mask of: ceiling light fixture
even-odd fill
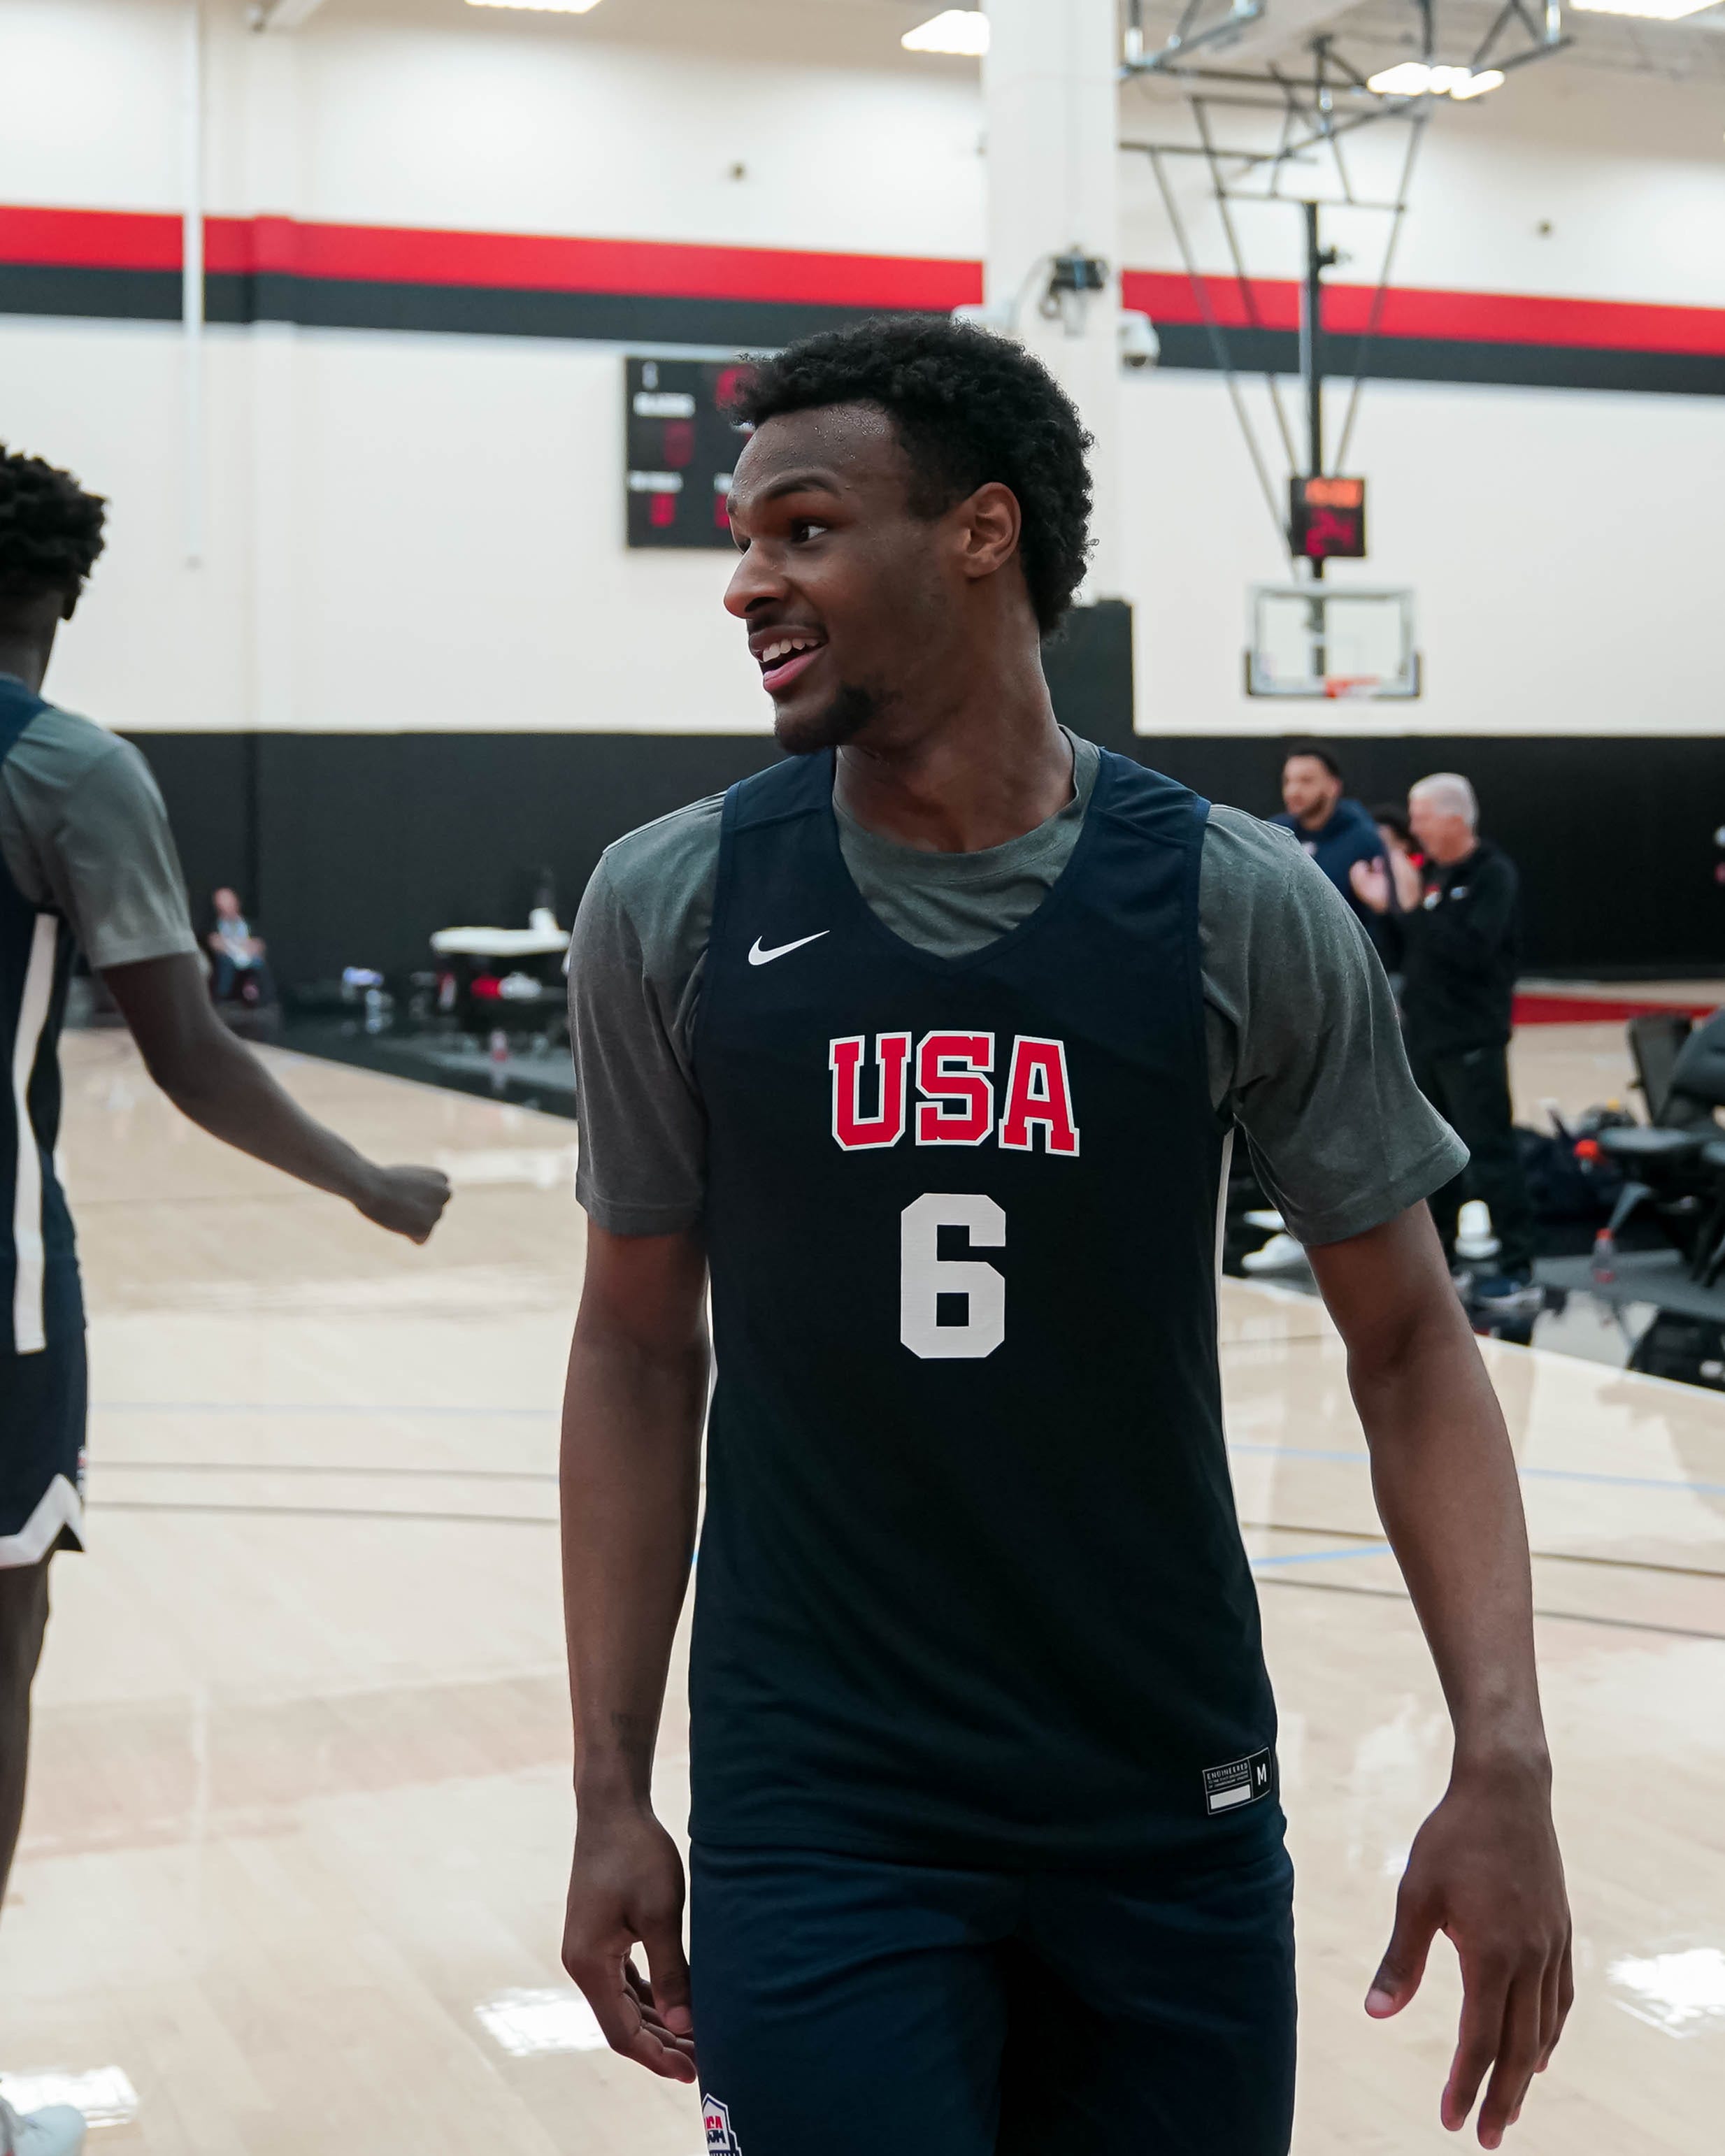
[[[1425,95],[1447,95],[1462,102],[1499,87],[1507,78],[1502,69],[1486,69],[1476,73],[1464,66],[1430,65],[1424,62],[1409,60],[1369,77],[1367,87],[1379,95],[1407,98]]]
[[[467,0],[468,5],[532,12],[542,12],[579,14],[585,13],[598,4],[598,0]]]
[[[1579,11],[1661,21],[1674,21],[1684,18],[1714,4],[1716,0],[1570,0]]]
[[[982,57],[989,50],[989,23],[987,16],[978,9],[947,9],[903,35],[901,44],[907,50],[970,57]]]

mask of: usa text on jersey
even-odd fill
[[[1006,1151],[1030,1152],[1040,1145],[1051,1156],[1076,1157],[1081,1145],[1063,1041],[1017,1034],[1001,1055],[1006,1075],[997,1103],[995,1035],[987,1032],[935,1030],[924,1034],[913,1051],[909,1031],[875,1035],[871,1057],[866,1034],[835,1038],[829,1043],[833,1137],[846,1152],[893,1147],[911,1127],[917,1146],[982,1146],[993,1138]],[[913,1061],[918,1099],[912,1118],[907,1097]]]

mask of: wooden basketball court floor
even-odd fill
[[[572,1817],[553,1521],[556,1401],[583,1250],[569,1123],[330,1065],[274,1058],[295,1091],[373,1154],[446,1163],[457,1198],[430,1250],[418,1253],[205,1140],[155,1096],[123,1039],[88,1034],[69,1041],[67,1159],[90,1284],[94,1375],[90,1555],[59,1561],[25,1838],[0,1937],[0,2062],[15,2102],[43,2100],[67,2079],[100,2118],[94,2148],[166,2156],[696,2155],[701,2134],[693,2098],[611,2058],[560,1974],[557,1950]],[[1491,1346],[1532,1518],[1545,1689],[1577,1921],[1578,2001],[1568,2038],[1509,2143],[1530,2156],[1716,2151],[1725,2082],[1725,1398],[1538,1352]],[[1283,1710],[1282,1764],[1299,1879],[1304,2042],[1299,2150],[1378,2156],[1451,2147],[1435,2117],[1457,1996],[1445,1947],[1416,2006],[1386,2027],[1362,2014],[1404,1851],[1444,1780],[1446,1723],[1418,1630],[1379,1535],[1337,1341],[1312,1300],[1229,1281],[1224,1317],[1233,1463]],[[1620,1047],[1620,1028],[1536,1034],[1522,1092],[1597,1098]],[[678,1677],[667,1718],[658,1796],[674,1824],[685,1807],[685,1721]]]

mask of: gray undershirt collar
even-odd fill
[[[949,852],[907,846],[866,828],[845,810],[834,796],[833,805],[845,862],[860,883],[875,886],[911,880],[923,886],[970,886],[1014,880],[1070,856],[1088,807],[1100,768],[1100,752],[1094,744],[1076,738],[1062,727],[1073,754],[1073,795],[1060,810],[1029,830],[992,848],[970,852]]]

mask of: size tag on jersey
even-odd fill
[[[1206,1811],[1213,1816],[1262,1799],[1272,1794],[1276,1781],[1273,1753],[1267,1748],[1236,1762],[1203,1770]]]

